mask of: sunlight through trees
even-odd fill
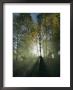
[[[39,56],[42,56],[44,61],[48,67],[49,68],[53,67],[55,64],[55,62],[59,64],[60,62],[60,14],[58,13],[14,13],[13,16],[13,64],[14,76],[26,76],[27,72],[29,72],[32,67],[37,61]],[[50,69],[51,73],[52,72],[54,71]],[[61,71],[57,71],[58,74]],[[59,65],[58,68],[60,67]]]

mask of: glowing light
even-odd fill
[[[51,55],[54,60],[54,54]]]
[[[32,53],[36,56],[40,56],[40,51],[39,44],[37,44],[33,46]],[[43,58],[43,48],[41,46],[41,55]]]

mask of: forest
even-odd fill
[[[60,13],[13,13],[13,77],[60,77]]]

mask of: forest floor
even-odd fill
[[[46,77],[50,76],[49,71],[48,73],[47,67],[42,57],[39,62],[39,60],[37,61],[36,62],[32,68],[26,76],[31,77],[29,76],[36,77]]]
[[[14,66],[13,73],[13,77],[59,77],[60,75],[60,60],[59,59],[57,60],[53,59],[55,60],[48,59],[50,60],[46,60],[41,57],[40,57],[34,62],[36,63],[34,63],[28,67],[29,68],[28,70],[22,61],[22,63],[18,62],[20,63],[17,63],[17,60]],[[30,63],[29,62],[29,64],[30,64]]]

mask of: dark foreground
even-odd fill
[[[58,61],[58,63],[53,65],[52,67],[48,67],[46,63],[44,61],[42,57],[40,56],[38,60],[36,62],[32,67],[31,69],[27,71],[25,75],[24,76],[24,72],[23,74],[24,70],[22,67],[20,71],[20,69],[16,70],[14,70],[13,75],[15,77],[59,77],[60,75],[60,65]]]

